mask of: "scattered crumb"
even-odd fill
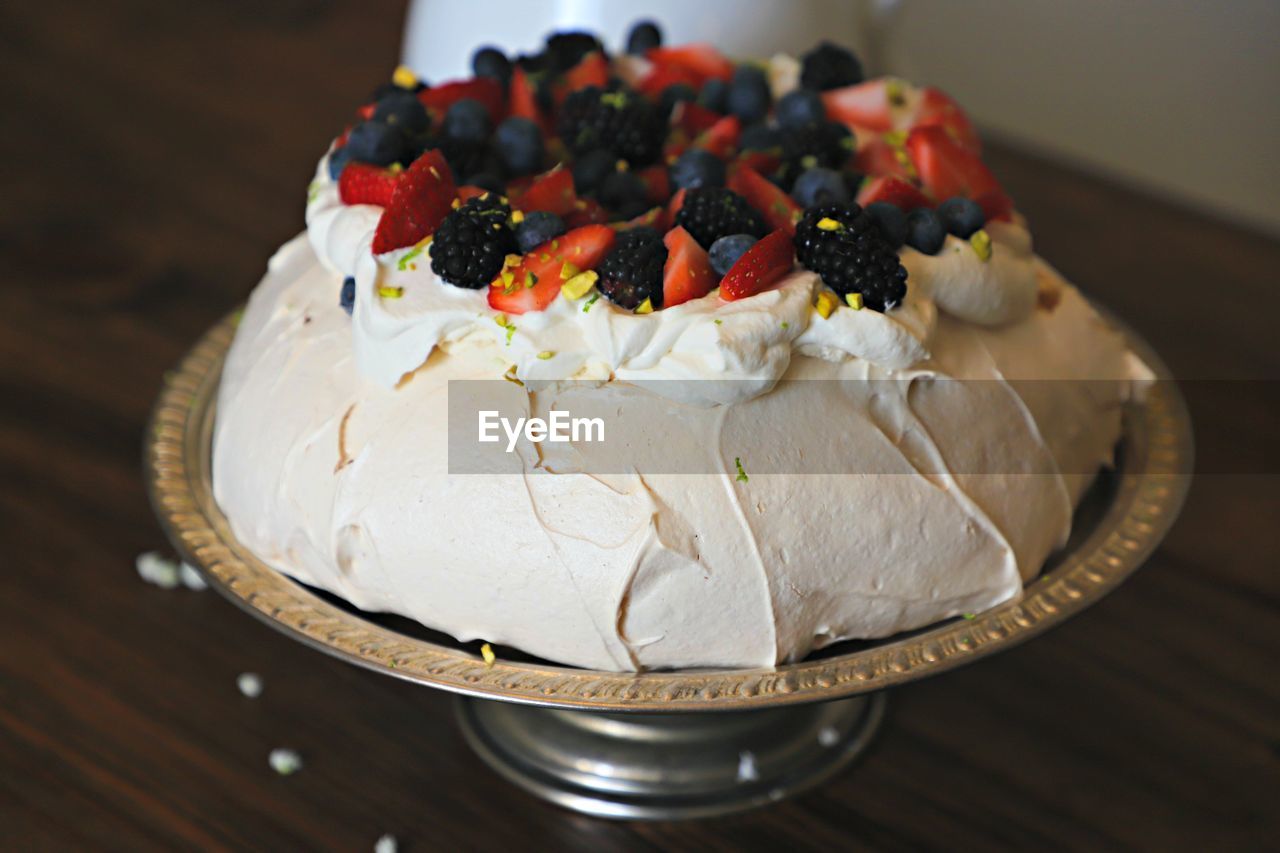
[[[183,562],[180,566],[180,578],[182,585],[191,590],[196,591],[202,591],[207,589],[208,585],[204,578],[194,567],[187,563]]]
[[[739,761],[737,773],[737,782],[743,782],[757,781],[759,777],[754,754],[749,751],[742,751],[739,755]]]
[[[283,748],[276,748],[269,753],[269,764],[276,773],[282,776],[289,776],[301,769],[303,765],[300,755],[294,750]]]
[[[375,853],[397,853],[398,847],[398,843],[395,837],[389,834],[383,834],[377,841],[374,846]]]
[[[136,558],[136,568],[139,575],[145,582],[155,585],[164,589],[176,589],[180,583],[180,570],[177,562],[166,558],[155,552],[145,552]]]
[[[825,726],[818,732],[818,740],[820,745],[826,748],[834,747],[839,742],[839,733],[833,726]]]
[[[260,696],[263,690],[264,684],[262,679],[258,674],[250,672],[246,672],[240,674],[237,678],[237,686],[240,692],[245,696],[249,698],[256,698]]]

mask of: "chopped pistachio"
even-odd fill
[[[637,306],[634,313],[639,314],[648,314],[653,312],[654,308],[650,298],[646,298],[639,306]]]
[[[588,298],[583,307],[583,313],[588,313],[593,304],[599,299],[601,294],[597,291]]]
[[[511,218],[512,225],[517,225],[524,221],[525,215],[523,211],[517,209],[512,211]]]
[[[737,472],[736,481],[741,482],[748,482],[749,478],[739,457],[735,457],[735,465]]]
[[[840,230],[843,226],[839,221],[829,217],[823,217],[817,222],[817,229],[829,232]]]
[[[396,67],[392,75],[392,83],[400,88],[407,89],[412,89],[418,84],[418,76],[407,66],[402,64]]]
[[[548,360],[554,357],[555,353],[548,350],[539,352],[536,357],[540,360]]]
[[[815,310],[825,319],[829,318],[834,311],[838,306],[838,299],[834,293],[828,290],[824,290],[819,293],[815,303]]]
[[[388,286],[384,285],[377,288],[377,292],[380,297],[384,299],[400,299],[404,294],[404,288],[396,286]]]
[[[567,261],[563,263],[560,272],[560,277],[562,281],[567,281],[579,274],[580,270],[577,266],[570,262]]]
[[[861,293],[852,292],[847,294],[846,295],[845,300],[849,307],[855,310],[862,310],[864,306],[864,301]]]
[[[575,274],[562,284],[561,289],[562,294],[569,300],[577,300],[586,295],[594,286],[599,277],[595,271],[588,271]]]
[[[985,262],[989,260],[992,254],[992,243],[989,234],[983,229],[979,229],[972,234],[969,238],[970,245],[981,260]]]
[[[496,661],[496,654],[489,643],[483,643],[480,649],[481,655],[485,663],[486,667],[492,667]]]

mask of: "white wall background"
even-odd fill
[[[413,0],[404,56],[433,80],[465,74],[471,49],[488,41],[512,50],[534,48],[546,30],[576,25],[595,29],[616,45],[632,20],[649,16],[662,20],[672,41],[707,39],[738,55],[760,56],[773,49],[799,51],[823,36],[858,47],[866,63],[918,82],[938,84],[956,96],[985,131],[1280,235],[1280,0],[801,0]]]

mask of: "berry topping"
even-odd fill
[[[862,82],[863,74],[860,62],[850,51],[826,41],[824,41],[802,57],[801,86],[807,90],[824,91],[852,85]]]
[[[795,89],[782,97],[778,102],[776,108],[776,118],[780,126],[788,128],[796,128],[825,121],[827,117],[822,98],[817,92],[805,89]]]
[[[577,200],[571,170],[558,166],[536,177],[526,186],[518,189],[513,186],[510,191],[511,202],[514,207],[526,211],[546,211],[565,217],[574,212],[577,207]]]
[[[385,207],[390,204],[399,175],[394,171],[362,163],[353,163],[342,171],[339,180],[339,195],[342,203],[350,205],[361,204],[369,204]]]
[[[707,151],[720,158],[728,158],[738,146],[739,138],[741,134],[741,121],[735,116],[726,116],[718,120],[710,127],[698,136],[694,143],[695,148]]]
[[[690,103],[696,101],[697,94],[693,86],[686,82],[678,82],[665,87],[659,95],[658,106],[660,114],[664,116],[671,116],[679,103]]]
[[[417,97],[424,106],[438,117],[444,116],[453,104],[463,99],[469,99],[477,101],[483,105],[488,112],[491,122],[503,116],[506,100],[502,85],[497,81],[486,77],[479,77],[468,80],[450,82],[418,92]]]
[[[891,131],[894,125],[892,109],[905,103],[901,82],[891,78],[881,78],[867,82],[826,91],[822,96],[827,115],[852,127],[879,132]]]
[[[601,51],[593,51],[588,53],[573,67],[565,75],[558,87],[557,101],[561,103],[568,93],[592,86],[603,88],[607,86],[611,74],[609,62]]]
[[[508,57],[498,48],[491,46],[482,46],[472,54],[471,65],[474,75],[479,78],[488,78],[497,81],[505,88],[511,79],[512,67]]]
[[[866,211],[876,223],[882,233],[888,241],[895,249],[903,245],[906,239],[907,227],[906,215],[898,206],[886,201],[877,201],[864,206]]]
[[[661,235],[655,229],[638,227],[619,234],[615,245],[600,265],[598,287],[613,303],[633,311],[647,302],[653,307],[661,307],[663,295],[663,278],[668,252]]]
[[[698,95],[697,103],[704,108],[713,112],[722,114],[729,111],[729,83],[721,79],[713,78],[706,81]]]
[[[626,45],[626,52],[631,55],[642,56],[651,50],[660,46],[662,42],[662,35],[659,26],[651,20],[645,20],[636,23],[629,32]]]
[[[490,193],[469,200],[446,216],[437,229],[431,247],[431,270],[445,281],[456,286],[473,289],[487,286],[502,269],[506,256],[516,253],[517,243],[508,223],[511,215],[510,209],[497,194]]]
[[[672,166],[670,171],[671,181],[678,189],[690,189],[702,187],[718,187],[724,185],[726,178],[726,168],[723,161],[710,152],[700,149],[691,149],[680,156]]]
[[[709,258],[712,269],[719,275],[724,276],[749,248],[757,242],[757,237],[746,234],[736,234],[719,238],[712,245],[709,251]]]
[[[606,91],[596,87],[589,87],[570,94],[563,105],[559,119],[560,134],[567,147],[577,156],[598,148],[603,148],[634,165],[648,165],[661,154],[666,129],[665,124],[653,105],[641,97],[626,91]]]
[[[683,204],[673,223],[683,227],[704,247],[710,247],[719,237],[743,233],[762,237],[766,232],[765,224],[759,213],[751,207],[741,195],[728,189],[716,187],[701,187],[688,190]]]
[[[455,185],[451,171],[439,151],[433,150],[423,154],[399,177],[389,203],[381,215],[372,243],[372,251],[376,254],[414,245],[432,234],[450,212],[455,193]]]
[[[907,272],[902,266],[894,248],[884,236],[872,217],[856,204],[843,205],[825,205],[808,210],[797,226],[794,242],[798,259],[807,268],[819,274],[826,284],[840,295],[861,294],[864,305],[878,311],[884,311],[901,303],[906,293]]]
[[[521,253],[529,253],[539,246],[566,232],[566,226],[562,218],[554,213],[543,211],[535,211],[524,215],[515,228],[515,234],[518,247]]]
[[[374,121],[366,121],[354,126],[348,135],[344,150],[349,161],[365,163],[377,166],[387,166],[400,160],[405,154],[405,137],[400,130],[385,123]]]
[[[664,69],[674,69],[692,76],[695,85],[700,86],[710,79],[730,80],[734,72],[734,64],[711,45],[703,43],[695,43],[676,47],[660,47],[649,51],[646,56],[654,66],[656,71]]]
[[[571,171],[576,192],[580,195],[587,195],[594,192],[608,175],[615,171],[617,162],[616,156],[610,152],[602,149],[587,152],[572,163]]]
[[[842,169],[853,155],[855,146],[854,137],[847,127],[836,122],[827,121],[798,128],[785,129],[782,134],[783,180],[784,186],[790,186],[801,173],[815,167],[823,167],[838,170]]]
[[[862,173],[872,176],[892,176],[905,181],[914,181],[916,177],[914,167],[904,147],[881,137],[875,137],[860,147],[855,157],[855,165]]]
[[[727,98],[728,111],[745,123],[757,122],[765,118],[771,106],[771,94],[768,80],[764,72],[759,67],[752,65],[741,65],[735,71],[729,86]]]
[[[842,204],[850,200],[849,190],[841,173],[827,168],[815,167],[800,174],[793,185],[791,196],[804,208],[830,203]]]
[[[517,66],[512,73],[508,106],[510,115],[528,119],[538,125],[545,135],[550,135],[550,124],[538,102],[535,86],[524,69]]]
[[[938,216],[948,233],[967,239],[984,225],[985,217],[982,208],[976,201],[962,197],[952,197],[939,204],[936,210]]]
[[[795,258],[795,252],[791,232],[779,229],[765,236],[743,254],[724,276],[720,285],[720,298],[731,301],[754,295],[771,287],[792,270]]]
[[[743,197],[753,209],[761,213],[769,230],[783,229],[792,230],[801,213],[801,207],[781,189],[748,165],[739,164],[733,171],[729,181],[729,188]]]
[[[648,188],[643,179],[634,172],[629,171],[616,171],[608,175],[601,184],[597,193],[599,201],[608,208],[617,212],[620,217],[625,219],[641,214],[651,206],[648,196]]]
[[[407,134],[420,134],[430,129],[430,117],[426,109],[412,92],[401,89],[397,89],[378,100],[373,113],[373,121],[380,122],[397,128]]]
[[[929,199],[914,186],[900,178],[886,175],[868,180],[858,192],[856,200],[859,205],[864,207],[875,202],[888,202],[907,212],[919,207],[931,207]]]
[[[541,130],[536,123],[529,119],[516,116],[505,119],[498,127],[494,137],[494,147],[499,158],[510,175],[523,175],[537,172],[542,166],[544,155],[544,148]]]
[[[353,277],[345,277],[340,290],[340,296],[339,303],[341,308],[348,313],[349,316],[353,314],[355,298],[355,290],[356,282]]]
[[[936,254],[942,247],[946,238],[946,229],[938,215],[931,209],[922,207],[907,213],[905,244],[927,255]]]
[[[940,126],[945,130],[960,144],[975,153],[981,153],[981,144],[977,132],[968,118],[955,102],[943,92],[935,88],[927,87],[922,90],[919,104],[912,127],[931,126]]]
[[[915,128],[909,133],[905,143],[906,149],[926,191],[936,199],[947,199],[953,196],[963,196],[976,199],[989,192],[1002,193],[999,184],[978,156],[958,143],[944,128],[935,125]]]
[[[518,314],[545,309],[562,291],[562,287],[569,282],[583,282],[582,274],[599,266],[618,238],[614,230],[605,225],[588,225],[570,231],[536,247],[513,265],[504,265],[488,290],[488,301],[491,308],[510,314]]]
[[[451,140],[464,143],[483,143],[490,133],[490,114],[483,104],[473,99],[464,98],[451,105],[445,115],[443,129],[446,136]]]
[[[690,300],[703,297],[713,289],[718,277],[713,271],[706,252],[683,228],[677,227],[667,233],[663,241],[668,253],[664,268],[661,306],[669,308]]]
[[[603,52],[603,46],[594,34],[581,31],[554,32],[547,39],[543,56],[549,70],[554,73],[567,71],[577,65],[591,52]]]

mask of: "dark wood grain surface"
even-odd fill
[[[398,49],[399,11],[317,2],[38,2],[0,7],[0,171],[0,767],[0,848],[368,849],[382,832],[395,833],[407,849],[1049,848],[1260,849],[1280,839],[1280,540],[1279,413],[1249,385],[1205,383],[1194,413],[1202,450],[1217,443],[1250,463],[1198,476],[1182,520],[1149,565],[1113,596],[1065,627],[1016,650],[897,692],[889,727],[866,761],[820,791],[744,817],[696,823],[616,824],[579,817],[534,800],[498,780],[459,740],[449,698],[342,665],[272,632],[211,593],[160,590],[140,583],[132,566],[138,552],[164,546],[140,481],[140,433],[163,373],[205,327],[246,296],[274,247],[301,229],[304,191],[320,146],[391,66]],[[1141,331],[1182,377],[1279,379],[1280,244],[1030,156],[998,149],[990,159],[1034,224],[1040,252]],[[266,754],[280,744],[298,748],[307,766],[289,779],[269,771]],[[267,690],[258,701],[241,697],[234,680],[244,669],[263,673]]]

